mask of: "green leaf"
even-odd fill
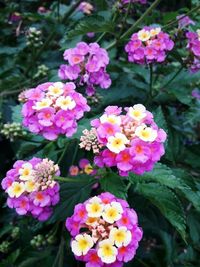
[[[75,177],[73,182],[69,182],[61,183],[60,187],[60,201],[58,205],[55,208],[53,215],[49,221],[49,223],[53,223],[56,221],[61,221],[66,219],[67,217],[72,215],[75,205],[84,201],[89,198],[92,187],[92,186],[96,181],[97,180],[90,178],[92,177],[84,178],[82,176],[82,182],[79,178],[76,182],[77,177]]]
[[[100,181],[101,187],[104,191],[109,192],[113,194],[117,197],[124,199],[126,199],[127,195],[126,185],[125,184],[120,176],[114,173],[109,173],[104,177],[100,179]]]
[[[153,113],[155,122],[156,122],[160,129],[161,127],[164,131],[165,130],[166,133],[168,133],[168,130],[167,123],[164,116],[161,106],[159,106]]]
[[[133,184],[137,183],[150,182],[156,182],[160,184],[161,185],[167,186],[173,189],[179,188],[183,188],[184,186],[184,185],[180,179],[174,176],[173,172],[170,168],[163,164],[159,163],[157,163],[156,165],[155,163],[154,169],[150,172],[148,172],[141,176],[142,175],[137,175],[133,173],[130,173],[129,176],[129,181]]]
[[[176,229],[185,241],[186,235],[186,223],[184,211],[180,201],[176,195],[175,193],[174,193],[168,188],[164,186],[155,183],[151,183],[147,184],[137,184],[135,191],[147,198],[150,202],[156,206],[165,217]]]
[[[22,118],[21,111],[22,107],[21,105],[18,105],[11,107],[12,113],[12,121],[18,123],[22,123]]]
[[[115,25],[115,23],[110,21],[105,21],[104,17],[100,16],[90,16],[80,20],[80,21],[74,28],[74,29],[68,32],[67,35],[68,38],[72,38],[79,35],[83,35],[88,33],[89,32],[96,32],[94,33],[103,32],[110,32],[114,31]]]

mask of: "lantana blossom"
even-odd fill
[[[119,171],[120,175],[127,176],[130,171],[140,175],[147,171],[151,171],[155,163],[160,160],[161,157],[164,153],[164,148],[163,144],[166,138],[166,132],[158,127],[153,118],[153,114],[148,111],[142,104],[137,104],[132,107],[125,108],[125,113],[122,112],[122,109],[115,106],[108,106],[102,116],[98,119],[93,120],[91,123],[94,137],[96,134],[96,145],[99,149],[95,151],[94,163],[99,167],[117,167]],[[83,136],[81,139],[80,147],[88,150],[92,150],[92,146],[88,146],[87,142],[91,142]]]
[[[113,195],[107,192],[98,196],[94,196],[83,203],[75,206],[74,214],[66,220],[66,227],[72,236],[71,245],[72,251],[78,260],[85,262],[87,267],[123,266],[123,263],[132,260],[134,257],[140,241],[143,235],[142,230],[138,225],[138,220],[136,212],[130,208],[127,202],[121,199],[117,198]]]
[[[125,47],[125,50],[128,54],[128,58],[129,62],[132,62],[137,64],[141,64],[160,63],[164,61],[167,55],[167,52],[172,50],[174,46],[174,42],[173,41],[168,34],[162,31],[160,27],[147,27],[147,26],[140,30],[139,32],[135,33],[131,36],[131,39]]]
[[[90,110],[86,100],[81,94],[75,91],[76,87],[74,83],[70,82],[65,84],[61,82],[48,82],[37,86],[36,88],[30,89],[24,92],[24,103],[22,108],[23,124],[26,127],[33,133],[42,135],[45,138],[49,140],[53,140],[57,138],[61,134],[71,137],[75,133],[77,129],[77,121],[83,117],[84,113]]]
[[[64,59],[69,63],[66,65],[64,64],[60,66],[60,68],[58,72],[58,76],[63,80],[70,80],[76,82],[79,86],[86,85],[86,93],[91,96],[95,93],[95,86],[99,86],[103,89],[109,88],[111,84],[111,80],[109,75],[106,71],[106,68],[109,62],[109,59],[107,51],[99,46],[97,43],[90,43],[88,44],[84,42],[78,42],[75,48],[71,48],[64,51]]]
[[[16,161],[12,169],[8,171],[6,176],[1,183],[2,187],[8,195],[7,202],[8,207],[14,208],[19,215],[31,215],[36,218],[40,221],[44,221],[48,219],[51,215],[53,211],[52,208],[54,206],[59,202],[59,185],[53,178],[53,176],[58,176],[60,173],[58,165],[54,164],[54,162],[47,159],[33,158],[28,161],[24,161],[20,160]]]

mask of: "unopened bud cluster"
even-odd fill
[[[0,245],[0,252],[3,253],[7,253],[9,250],[10,242],[8,241],[3,241]]]
[[[27,33],[27,43],[26,41],[27,46],[36,48],[40,47],[43,43],[42,38],[42,34],[41,30],[38,30],[34,27],[30,27]]]
[[[31,246],[35,248],[40,248],[48,245],[49,244],[53,244],[55,241],[55,237],[52,235],[48,235],[50,234],[44,235],[39,234],[35,236],[34,236],[32,240],[30,242]]]
[[[23,129],[20,123],[12,122],[14,123],[7,123],[2,126],[1,134],[5,136],[5,137],[11,141],[13,141],[17,138],[20,137],[25,136],[27,135],[27,131]]]
[[[86,97],[88,105],[91,106],[96,106],[101,102],[103,97],[99,94],[97,93],[91,96],[88,96]]]
[[[49,69],[46,65],[42,64],[43,65],[39,65],[36,73],[34,76],[34,78],[36,78],[45,77],[48,73]]]

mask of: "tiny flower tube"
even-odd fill
[[[174,46],[174,43],[168,34],[163,32],[160,27],[147,27],[147,26],[140,30],[139,32],[135,33],[131,36],[131,40],[129,41],[125,47],[125,50],[128,54],[128,61],[131,62],[138,64],[144,64],[161,63],[165,61],[168,51],[172,50]]]
[[[132,107],[125,108],[125,112],[122,112],[122,109],[116,106],[108,106],[101,117],[92,121],[91,123],[92,129],[92,141],[88,134],[87,136],[81,136],[80,141],[80,147],[89,150],[93,150],[95,155],[94,162],[98,167],[117,167],[117,168],[121,176],[127,176],[129,172],[132,172],[139,175],[152,170],[155,163],[160,160],[161,157],[165,152],[163,144],[166,138],[166,132],[158,127],[153,118],[153,114],[147,110],[142,104],[137,104]],[[95,148],[99,148],[94,150],[92,144],[94,143]]]
[[[51,215],[53,211],[52,207],[56,205],[59,201],[59,185],[55,180],[54,182],[53,176],[58,176],[60,173],[58,165],[54,164],[54,162],[47,159],[33,158],[28,161],[19,160],[15,162],[12,169],[8,171],[5,178],[3,179],[1,184],[3,189],[8,195],[7,202],[8,208],[14,208],[19,215],[30,215],[39,220],[40,221],[44,221],[48,219]]]
[[[94,95],[95,91],[95,86],[100,86],[100,88],[105,89],[109,88],[111,84],[111,80],[109,75],[106,71],[106,68],[109,63],[109,59],[107,51],[99,46],[97,43],[90,43],[88,44],[84,42],[78,42],[76,47],[65,50],[64,55],[64,60],[66,60],[68,64],[66,66],[65,64],[61,65],[58,74],[59,78],[63,80],[70,80],[75,82],[79,86],[86,86],[86,94],[90,96]]]
[[[37,86],[36,88],[30,89],[24,92],[23,95],[24,103],[22,108],[23,124],[26,127],[33,133],[42,135],[46,139],[51,140],[55,140],[60,135],[66,135],[66,137],[71,137],[77,130],[77,121],[83,117],[84,113],[89,111],[90,109],[85,98],[79,93],[75,91],[76,87],[74,83],[70,82],[65,84],[61,82],[48,82]]]
[[[133,259],[143,234],[142,230],[138,225],[138,220],[136,212],[131,208],[129,206],[127,202],[121,199],[117,198],[113,195],[107,192],[91,198],[81,204],[75,205],[74,214],[66,220],[66,227],[72,236],[71,245],[72,251],[77,259],[86,263],[86,266],[95,266],[99,267],[114,266],[123,266],[123,263],[127,262]]]

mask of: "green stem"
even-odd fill
[[[79,183],[83,181],[82,179],[75,179],[77,178],[73,179],[75,178],[64,177],[60,177],[54,176],[53,179],[61,182],[73,182],[77,183],[78,182]]]
[[[168,82],[163,86],[162,87],[162,88],[166,88],[169,84],[171,84],[172,81],[180,74],[184,67],[182,65],[178,70]]]
[[[153,65],[151,64],[149,64],[149,93],[148,91],[147,96],[145,104],[147,105],[150,101],[153,96]]]
[[[167,28],[173,25],[178,23],[180,20],[193,13],[199,9],[200,9],[200,5],[198,5],[198,6],[194,8],[189,11],[182,17],[178,19],[175,19],[168,23],[164,26],[161,28],[163,29]],[[194,15],[193,17],[195,17]]]
[[[131,33],[132,34],[137,27],[146,17],[146,16],[150,14],[155,7],[156,9],[156,6],[162,1],[160,0],[155,0],[152,4],[139,19],[120,37],[120,39],[124,39],[128,37]]]
[[[64,148],[57,162],[58,166],[59,164],[62,160],[66,152],[68,147],[68,143],[67,143]]]
[[[128,191],[132,184],[133,183],[129,182],[126,187],[126,191]]]
[[[147,15],[149,15],[154,8],[161,2],[161,0],[157,0],[152,3],[152,4],[140,18],[125,32],[119,39],[120,40],[127,38],[130,34],[132,34],[139,24],[145,19]],[[111,44],[106,47],[106,50],[110,50],[112,48],[116,45],[118,41],[116,40],[114,40]]]

